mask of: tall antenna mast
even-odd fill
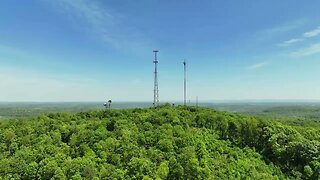
[[[186,62],[184,59],[183,63],[184,67],[184,106],[186,106],[186,97],[187,99],[186,95],[187,97],[186,92],[187,94],[186,89]]]
[[[159,51],[157,50],[152,51],[154,52],[155,56],[155,60],[152,62],[155,64],[154,79],[154,99],[153,103],[154,107],[155,108],[159,106],[159,95],[158,80],[158,74],[157,65],[158,63],[157,54]]]

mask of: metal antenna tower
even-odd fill
[[[158,63],[157,54],[159,51],[157,50],[152,51],[154,52],[155,56],[155,60],[152,62],[155,64],[154,79],[154,99],[153,103],[154,107],[155,108],[159,106],[159,94],[158,79],[158,74],[157,65]]]
[[[187,88],[186,85],[187,85],[186,82],[186,62],[184,59],[183,63],[184,67],[184,106],[186,106],[186,101],[187,95],[186,92],[187,94],[186,90],[187,91],[186,88]]]

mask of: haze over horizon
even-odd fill
[[[197,95],[201,101],[215,100],[320,100],[320,60],[320,1],[312,0],[307,2],[286,0],[280,1],[274,0],[259,2],[253,0],[241,1],[230,0],[226,1],[206,0],[197,2],[189,0],[182,1],[156,0],[130,1],[74,0],[38,0],[34,1],[2,0],[0,6],[0,101],[57,101],[103,101],[107,98],[116,101],[153,101],[153,49],[159,49],[159,79],[160,101],[183,101],[183,70],[182,61],[186,58],[188,65],[188,99],[194,100]]]

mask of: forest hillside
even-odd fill
[[[291,126],[278,122],[262,119],[256,117],[216,111],[208,108],[204,108],[163,105],[157,109],[153,108],[82,112],[74,114],[68,113],[53,113],[40,116],[32,119],[0,120],[0,179],[142,179],[244,179],[248,177],[255,179],[320,179],[320,129],[308,127]]]

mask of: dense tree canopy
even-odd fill
[[[285,179],[289,178],[316,179],[320,178],[320,129],[290,126],[253,117],[216,111],[211,109],[179,106],[174,108],[166,105],[156,109],[137,109],[83,112],[75,114],[59,113],[43,115],[35,119],[25,120],[9,120],[0,122],[0,179],[133,179],[241,179],[248,177],[255,179]]]

